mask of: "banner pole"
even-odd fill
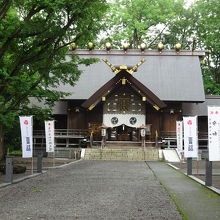
[[[199,174],[199,164],[198,157],[196,161],[196,165],[197,177]]]

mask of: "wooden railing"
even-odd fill
[[[164,138],[175,138],[176,136],[176,132],[174,131],[161,131],[161,137]]]
[[[201,139],[208,140],[208,132],[199,132],[198,134],[198,138]]]
[[[169,132],[165,131],[161,131],[161,137],[164,138],[176,138],[176,132],[174,131],[167,131]],[[198,139],[201,140],[208,140],[208,132],[200,131],[198,133]]]
[[[88,133],[88,130],[86,129],[55,129],[54,133],[55,137],[87,137]],[[45,131],[43,130],[34,130],[34,135],[33,135],[34,137],[39,136],[45,136]]]

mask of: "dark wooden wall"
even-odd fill
[[[54,115],[55,123],[55,129],[66,129],[67,127],[67,115]]]
[[[72,100],[68,102],[68,111],[67,128],[70,129],[88,129],[88,125],[90,124],[97,123],[102,123],[103,111],[102,106],[101,104],[97,105],[94,109],[90,111],[81,107],[81,105],[83,102],[82,100],[72,101]]]
[[[151,139],[154,139],[157,131],[159,136],[163,135],[166,133],[171,133],[176,131],[176,121],[182,119],[181,103],[173,102],[171,103],[166,103],[167,105],[167,107],[158,111],[154,109],[151,105],[147,104],[146,105],[146,124],[151,124]]]
[[[208,132],[208,117],[206,116],[199,116],[198,119],[198,130],[201,132]]]
[[[181,120],[182,116],[181,109],[181,104],[173,102],[171,103],[167,103],[167,108],[158,111],[153,108],[148,102],[146,105],[146,124],[151,124],[151,134],[150,138],[154,140],[157,130],[159,137],[163,133],[176,132],[176,121]],[[102,103],[98,104],[93,110],[89,111],[80,107],[83,101],[82,99],[77,101],[68,101],[68,109],[67,128],[72,129],[88,129],[89,125],[98,124],[102,124],[103,116],[103,107]]]

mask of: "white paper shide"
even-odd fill
[[[208,135],[209,157],[209,161],[220,161],[220,106],[208,106]]]
[[[46,143],[46,152],[54,152],[54,121],[45,121],[45,127]]]
[[[177,146],[177,150],[180,152],[184,151],[183,150],[183,122],[181,121],[176,121],[176,132]]]
[[[198,131],[197,120],[197,116],[194,116],[190,117],[183,117],[184,129],[184,157],[189,158],[193,158],[198,157]]]
[[[32,120],[32,116],[21,116],[19,117],[20,121],[21,134],[22,146],[22,157],[25,158],[31,158],[33,155],[33,129]]]

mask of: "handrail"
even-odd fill
[[[176,136],[176,132],[174,131],[161,131],[161,137],[166,138],[175,138]],[[208,137],[208,132],[204,131],[199,131],[198,134],[198,138],[200,139],[204,139],[202,138],[207,139]]]
[[[86,129],[55,129],[54,132],[55,137],[58,136],[87,136],[88,132],[88,130]],[[34,136],[45,136],[45,130],[34,130]]]

